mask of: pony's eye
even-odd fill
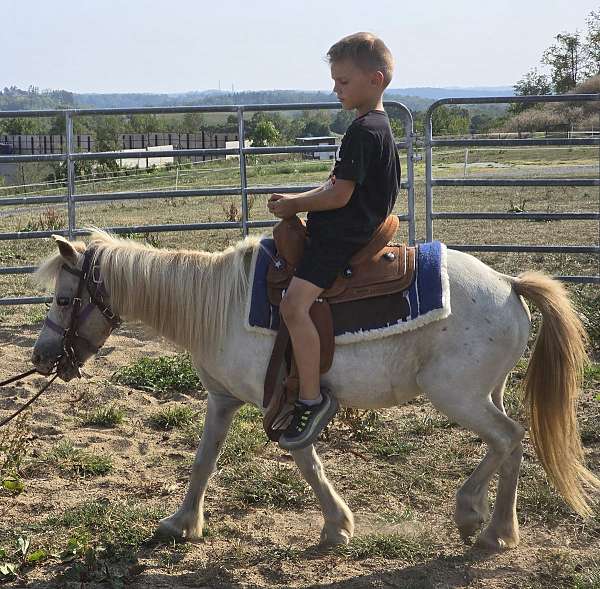
[[[57,304],[60,306],[66,306],[70,304],[70,297],[60,296],[58,297],[57,298]]]

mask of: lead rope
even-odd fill
[[[34,396],[15,412],[11,415],[0,422],[0,429],[15,418],[28,407],[38,398],[44,393],[57,377],[59,375],[55,372],[54,375]],[[22,379],[38,371],[33,369],[29,371],[0,383],[0,387]]]

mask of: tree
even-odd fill
[[[11,118],[0,120],[0,130],[7,135],[28,135],[39,134],[41,130],[39,123],[36,119],[28,117],[24,118]]]
[[[345,133],[349,125],[351,124],[355,117],[355,113],[353,111],[345,110],[341,110],[336,113],[330,126],[331,130],[337,133],[341,134]]]
[[[250,120],[246,124],[245,131],[248,138],[256,137],[258,141],[267,140],[271,145],[283,138],[287,138],[289,127],[287,120],[278,112],[272,113],[268,113],[263,111],[259,111],[254,113]],[[236,118],[236,131],[237,129],[237,116]]]
[[[585,73],[586,77],[590,77],[600,73],[600,10],[596,11],[592,11],[586,20],[588,28],[584,49],[585,69]]]
[[[190,112],[183,115],[183,119],[180,126],[180,131],[186,133],[193,133],[200,132],[205,125],[205,120],[203,114],[198,112]]]
[[[522,79],[513,86],[516,96],[525,96],[551,94],[552,90],[551,83],[547,75],[537,71],[537,67],[533,69],[524,75]],[[534,106],[536,103],[526,104],[522,104],[516,103],[509,106],[509,113],[516,114]]]
[[[551,67],[551,76],[554,92],[560,94],[565,93],[574,88],[582,79],[585,69],[585,63],[584,48],[580,38],[580,34],[578,31],[573,34],[565,33],[558,34],[555,38],[557,43],[548,48],[544,53],[541,61]]]
[[[390,118],[390,126],[392,130],[393,135],[396,140],[400,140],[404,139],[405,135],[405,131],[403,123],[398,119],[394,118]]]
[[[461,135],[468,134],[469,130],[469,114],[467,110],[463,108],[457,108],[451,109],[445,106],[441,106],[433,111],[432,120],[432,126],[434,134],[445,135]]]
[[[248,138],[252,141],[252,145],[258,147],[262,147],[275,144],[278,140],[280,136],[279,132],[272,121],[264,120],[258,123],[248,135]]]
[[[129,127],[132,133],[143,133],[141,134],[161,132],[163,129],[163,123],[156,115],[150,114],[135,114],[130,116]]]
[[[303,122],[300,133],[304,136],[325,136],[329,135],[331,131],[330,128],[331,119],[329,113],[325,111],[303,111],[301,118]]]
[[[470,133],[474,134],[483,133],[487,133],[493,128],[497,126],[500,118],[488,113],[484,112],[480,112],[471,116],[470,123],[469,127]]]

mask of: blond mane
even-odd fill
[[[203,251],[158,249],[144,243],[120,238],[98,229],[92,229],[89,246],[96,249],[95,257],[99,258],[102,275],[111,298],[111,305],[123,318],[143,321],[163,336],[188,350],[198,351],[202,355],[218,351],[221,340],[225,337],[227,313],[231,303],[242,300],[248,288],[248,278],[246,264],[247,256],[258,244],[260,237],[249,237],[222,251],[211,253]],[[36,281],[47,285],[54,280],[63,261],[58,253],[44,261],[36,273]],[[78,241],[73,244],[80,252],[86,247]]]

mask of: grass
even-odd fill
[[[233,501],[244,506],[252,506],[256,505],[265,508],[299,508],[305,506],[312,496],[308,486],[295,467],[277,464],[264,464],[254,461],[241,464],[222,473],[221,477],[224,484],[228,489]]]
[[[29,450],[29,441],[30,431],[28,421],[30,413],[25,412],[20,415],[11,423],[0,429],[0,477],[16,476],[19,472],[22,464]]]
[[[48,459],[58,465],[60,469],[82,477],[89,477],[106,475],[111,472],[113,467],[111,458],[105,455],[101,455],[74,448],[72,441],[64,440],[52,448],[48,455]]]
[[[176,405],[168,405],[150,415],[149,420],[150,424],[154,429],[161,430],[170,430],[174,428],[180,428],[189,424],[194,420],[196,414],[191,407],[184,405],[178,404]]]
[[[158,519],[166,515],[162,508],[135,505],[131,502],[115,501],[103,499],[82,502],[64,511],[61,515],[48,517],[41,525],[46,529],[60,530],[62,537],[68,539],[62,547],[68,550],[69,546],[77,552],[82,547],[89,546],[102,549],[110,557],[124,557],[132,554],[145,542],[152,537]]]
[[[452,425],[444,415],[428,413],[422,416],[405,418],[402,424],[402,428],[406,435],[419,437],[423,437],[431,435],[438,429],[446,429],[452,427]]]
[[[268,441],[262,425],[262,414],[258,409],[250,405],[245,405],[240,409],[233,422],[222,452],[220,459],[220,463],[224,465],[233,465],[248,462],[254,457],[258,449],[266,445]]]
[[[434,546],[432,541],[429,537],[422,535],[410,538],[397,534],[369,534],[364,536],[359,536],[352,539],[349,545],[339,549],[340,553],[352,559],[359,560],[374,558],[396,559],[406,561],[410,563],[420,561],[431,557],[434,553]]]
[[[595,558],[589,559],[575,557],[566,551],[551,549],[546,552],[540,561],[541,567],[536,573],[536,578],[532,581],[526,582],[522,584],[523,589],[598,589],[600,585],[600,561]]]
[[[125,415],[124,410],[116,405],[112,404],[105,407],[99,407],[92,411],[86,412],[80,419],[81,426],[91,426],[107,428],[112,428],[122,423]]]
[[[143,358],[116,371],[112,378],[114,382],[140,390],[162,395],[172,395],[178,393],[187,393],[201,388],[201,383],[191,361],[189,354],[180,354],[172,356],[162,356],[155,358]]]
[[[553,525],[560,521],[574,517],[574,514],[565,502],[549,483],[541,466],[537,461],[524,460],[521,466],[519,486],[519,496],[518,509],[523,521],[535,520],[544,522]]]
[[[416,446],[414,443],[405,441],[403,433],[389,428],[382,431],[381,435],[370,442],[369,448],[375,457],[387,460],[397,459],[405,456],[414,450]]]

